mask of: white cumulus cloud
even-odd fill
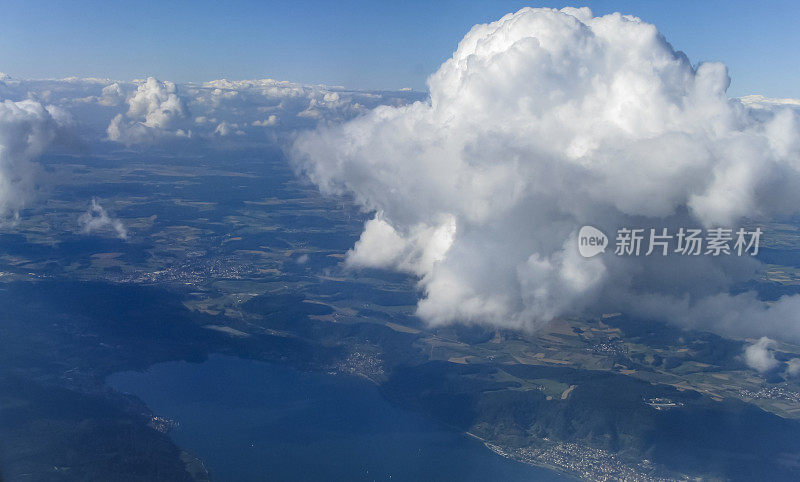
[[[268,117],[269,118],[253,121],[252,124],[253,126],[264,127],[275,126],[278,122],[277,116],[273,114]]]
[[[729,79],[725,65],[707,62],[694,67],[684,54],[673,49],[653,25],[619,13],[595,18],[589,9],[524,9],[492,23],[472,27],[455,52],[428,80],[430,100],[407,105],[381,106],[342,125],[326,126],[299,136],[291,152],[296,165],[325,193],[351,193],[365,210],[377,213],[348,257],[350,265],[391,268],[416,274],[422,291],[417,314],[432,323],[473,322],[532,329],[556,317],[612,309],[737,334],[783,336],[800,340],[800,298],[787,298],[768,308],[750,293],[729,296],[730,285],[753,275],[759,263],[751,258],[625,258],[608,254],[585,260],[577,255],[576,231],[587,223],[609,231],[622,227],[734,227],[744,219],[794,212],[800,205],[800,117],[790,104],[761,102],[756,108],[726,95]]]
[[[744,355],[747,365],[761,373],[767,372],[777,367],[780,363],[774,356],[775,341],[766,337],[762,337],[754,343],[746,347]]]
[[[28,202],[33,198],[36,186],[36,174],[39,167],[33,161],[47,149],[56,138],[61,128],[70,123],[69,116],[59,108],[28,99],[14,102],[10,100],[0,101],[0,216],[14,215]]]
[[[188,109],[184,99],[179,96],[175,84],[167,81],[162,82],[150,76],[146,81],[139,83],[137,90],[127,99],[128,109],[126,114],[117,114],[108,126],[107,133],[109,139],[127,144],[141,143],[155,140],[167,136],[173,136],[184,137],[191,136],[191,131],[182,128],[188,118]],[[109,89],[104,87],[102,100],[113,97],[119,89],[114,88],[112,83]]]

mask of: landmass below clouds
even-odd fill
[[[119,143],[134,148],[181,143],[204,143],[222,148],[290,142],[294,161],[325,193],[351,193],[364,209],[376,213],[348,258],[349,265],[396,269],[417,275],[423,295],[417,313],[432,324],[462,321],[533,330],[557,316],[624,310],[631,314],[734,335],[800,339],[800,297],[786,297],[768,307],[752,293],[730,296],[730,287],[754,274],[760,264],[753,258],[629,258],[604,255],[588,260],[578,257],[574,238],[579,226],[590,224],[611,232],[620,227],[726,226],[796,212],[799,199],[800,136],[796,101],[752,96],[738,100],[725,95],[729,80],[724,64],[705,63],[695,66],[660,35],[654,26],[619,13],[595,18],[588,9],[524,9],[492,23],[474,26],[453,54],[428,80],[430,95],[412,92],[368,92],[266,79],[178,84],[152,78],[128,82],[99,79],[20,80],[0,75],[0,164],[0,206],[5,214],[19,210],[35,186],[35,160],[70,124],[74,135],[93,142]]]
[[[238,81],[219,80],[210,82],[181,84],[150,78],[126,82],[94,78],[76,78],[31,80],[19,79],[0,73],[0,217],[2,222],[13,221],[15,215],[38,195],[39,167],[35,160],[58,140],[68,144],[88,146],[104,143],[138,149],[167,146],[171,143],[190,143],[219,148],[276,145],[284,138],[292,138],[297,130],[313,128],[324,123],[344,122],[380,104],[400,105],[423,99],[425,94],[410,92],[371,92],[350,90],[338,87],[312,86],[269,79]]]

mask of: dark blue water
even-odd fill
[[[478,441],[449,430],[422,416],[386,402],[371,383],[358,378],[302,372],[278,365],[218,355],[201,364],[171,362],[154,365],[146,372],[123,372],[109,376],[108,383],[115,389],[138,396],[157,414],[177,420],[181,426],[170,433],[176,444],[203,459],[215,481],[276,480],[392,480],[491,481],[566,480],[552,472],[511,461],[492,453]]]

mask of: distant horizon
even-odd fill
[[[289,3],[236,0],[223,6],[208,2],[123,2],[109,8],[96,1],[65,2],[7,0],[0,23],[0,71],[23,79],[59,79],[75,75],[82,78],[139,79],[149,76],[181,83],[223,79],[286,79],[307,85],[345,86],[357,90],[396,90],[404,88],[427,92],[426,79],[455,51],[461,38],[475,25],[492,22],[525,6],[540,7],[589,6],[596,16],[619,11],[655,25],[676,50],[684,52],[695,66],[706,61],[720,61],[728,67],[732,81],[728,92],[735,98],[756,93],[774,98],[800,98],[800,66],[792,49],[800,42],[797,11],[786,1],[775,0],[758,6],[742,1],[671,2],[599,1],[571,2],[558,1],[524,2],[516,0],[423,3],[414,1],[400,5],[349,0],[335,4],[310,0]]]
[[[408,87],[404,87],[393,89],[381,89],[357,88],[349,86],[326,83],[309,83],[271,76],[245,78],[223,77],[204,80],[193,80],[179,81],[154,75],[146,75],[141,77],[131,78],[97,77],[85,77],[77,75],[68,75],[64,77],[24,77],[0,70],[0,82],[6,79],[25,82],[62,82],[77,81],[105,83],[111,82],[134,83],[141,83],[146,82],[148,78],[154,78],[160,81],[172,82],[177,85],[200,85],[217,81],[244,82],[267,81],[284,82],[296,85],[360,92],[378,92],[382,91],[389,92],[404,92],[429,93],[427,89],[421,90]]]
[[[285,82],[295,85],[310,87],[318,87],[349,92],[407,92],[430,95],[429,89],[416,89],[409,87],[393,89],[380,89],[358,88],[348,86],[323,83],[308,83],[273,77],[247,78],[219,78],[207,80],[174,81],[168,78],[163,78],[153,75],[149,75],[139,78],[126,79],[107,77],[83,77],[75,75],[63,77],[44,77],[40,78],[28,77],[19,77],[0,70],[0,82],[4,81],[2,75],[13,81],[30,82],[59,82],[80,81],[89,82],[93,81],[119,83],[145,83],[149,77],[162,81],[171,82],[177,85],[201,85],[215,81],[246,82],[264,81],[269,80],[279,82]],[[757,92],[753,92],[740,95],[732,95],[729,91],[727,97],[744,100],[749,98],[754,101],[758,100],[765,101],[787,101],[792,104],[800,103],[800,97],[776,97]]]

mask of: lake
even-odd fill
[[[491,481],[567,480],[551,471],[514,462],[492,453],[478,441],[444,427],[421,415],[401,408],[386,401],[374,385],[360,378],[299,371],[285,366],[221,355],[213,355],[204,363],[170,362],[153,365],[145,372],[122,372],[110,376],[107,381],[114,389],[140,397],[156,415],[168,417],[181,424],[169,434],[177,445],[202,459],[215,481],[281,480],[392,480]]]

